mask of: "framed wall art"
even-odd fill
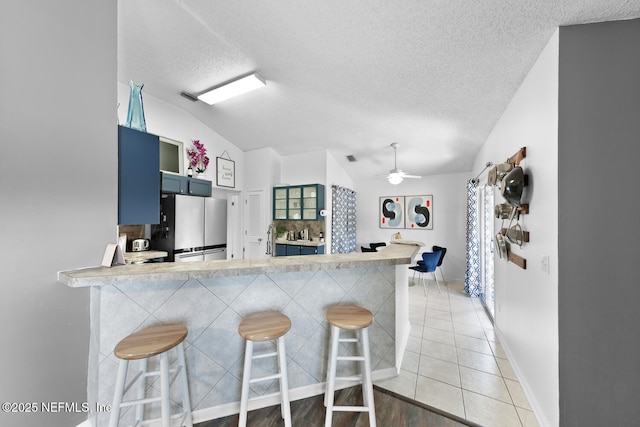
[[[419,195],[417,196],[405,196],[405,228],[410,229],[433,230],[433,195]]]
[[[405,224],[404,206],[405,202],[405,197],[401,196],[392,196],[388,197],[380,197],[379,204],[379,215],[380,219],[379,226],[381,228],[397,229],[404,228]]]
[[[221,157],[216,157],[216,168],[217,172],[216,177],[216,185],[222,187],[235,188],[235,161]]]

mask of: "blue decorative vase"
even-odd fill
[[[130,95],[126,125],[127,127],[141,131],[146,132],[146,124],[144,114],[142,96],[142,92],[143,84],[138,85],[132,81],[129,82],[130,90]]]

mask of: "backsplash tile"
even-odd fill
[[[274,220],[273,223],[274,231],[278,227],[283,227],[287,232],[293,229],[297,233],[301,231],[305,228],[309,230],[309,238],[318,238],[321,231],[325,237],[327,232],[325,228],[326,226],[325,221],[316,221],[284,220]]]

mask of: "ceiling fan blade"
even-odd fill
[[[394,150],[394,169],[390,170],[389,174],[385,176],[381,175],[376,175],[376,178],[382,178],[389,179],[393,177],[401,177],[400,182],[404,178],[409,178],[418,179],[422,178],[421,176],[408,174],[403,171],[397,167],[397,149],[399,145],[398,143],[392,143],[391,146]]]
[[[379,179],[387,179],[392,175],[388,174],[385,174],[387,175],[375,175],[374,178]]]

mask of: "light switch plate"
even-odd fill
[[[542,270],[542,271],[548,274],[550,273],[549,258],[549,256],[548,255],[544,255],[541,257],[540,266]]]

